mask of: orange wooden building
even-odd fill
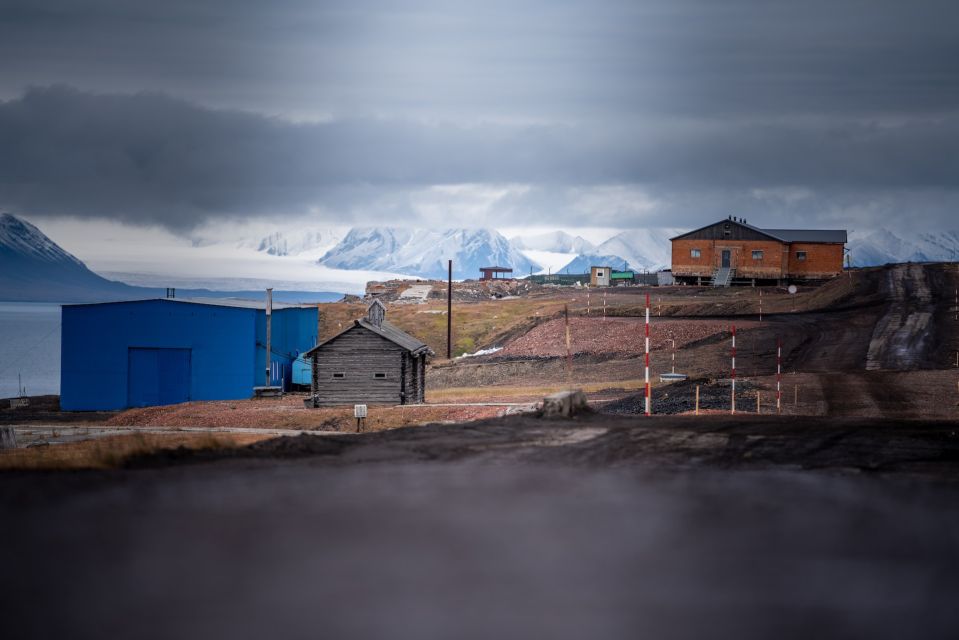
[[[748,224],[743,219],[729,218],[672,238],[672,273],[677,283],[728,285],[734,282],[749,283],[783,283],[788,281],[821,280],[839,275],[843,270],[844,249],[847,238],[846,230],[817,230],[761,229]]]

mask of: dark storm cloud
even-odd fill
[[[597,224],[609,211],[623,211],[614,224],[695,222],[707,214],[765,212],[764,224],[786,224],[791,214],[828,220],[909,215],[930,224],[947,224],[957,208],[959,137],[959,6],[951,0],[807,0],[803,2],[756,0],[631,0],[488,2],[173,0],[155,4],[121,0],[0,0],[0,195],[0,206],[32,215],[102,216],[187,230],[203,222],[250,216],[290,215],[316,209],[342,223],[405,219],[416,225],[417,207],[409,193],[437,184],[522,185],[525,190],[498,201],[487,224]],[[630,196],[653,204],[628,207]]]
[[[319,123],[295,123],[245,112],[209,109],[159,94],[101,95],[64,87],[36,88],[0,106],[0,207],[37,215],[105,216],[133,223],[157,223],[179,231],[216,219],[304,213],[316,206],[335,213],[338,221],[415,213],[409,209],[378,212],[370,208],[386,194],[445,184],[524,184],[532,188],[524,203],[529,219],[551,220],[566,209],[569,223],[583,214],[562,203],[567,191],[622,185],[635,185],[664,203],[696,200],[696,194],[726,194],[712,206],[745,208],[735,194],[750,194],[751,202],[790,202],[797,187],[805,190],[804,201],[822,206],[821,193],[843,193],[845,198],[875,199],[878,193],[954,192],[959,186],[959,117],[915,119],[897,124],[837,122],[719,124],[706,121],[554,125],[428,124],[407,120],[358,118]],[[943,216],[946,211],[928,210],[926,215]]]
[[[100,91],[157,90],[206,104],[301,116],[315,114],[411,115],[421,117],[550,120],[680,113],[697,116],[798,113],[881,114],[951,110],[959,107],[959,40],[955,36],[959,7],[953,0],[806,0],[802,2],[758,0],[594,0],[587,3],[549,0],[466,2],[435,0],[425,2],[278,0],[171,0],[155,3],[115,0],[0,0],[0,93],[13,98],[26,86],[64,83]]]

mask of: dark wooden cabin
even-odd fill
[[[427,357],[433,353],[426,344],[401,330],[385,320],[385,307],[380,300],[373,300],[365,317],[354,321],[354,325],[306,352],[303,356],[311,359],[312,375],[312,389],[313,407],[350,404],[411,404],[425,402],[425,368]]]

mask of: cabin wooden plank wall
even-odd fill
[[[314,382],[313,395],[316,399],[316,406],[354,404],[374,404],[379,403],[398,404],[421,403],[425,401],[425,355],[415,357],[398,345],[362,327],[357,326],[347,331],[325,345],[313,355],[311,365]]]
[[[404,368],[403,363],[408,357],[406,351],[394,343],[360,327],[354,327],[326,345],[313,358],[313,368],[317,382],[316,398],[319,405],[382,403],[398,404],[402,402]]]

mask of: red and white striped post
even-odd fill
[[[762,290],[760,287],[759,294],[759,322],[762,322]]]
[[[649,362],[649,330],[650,308],[650,296],[647,292],[646,297],[645,320],[645,415],[651,415],[650,377],[649,376],[650,369]]]
[[[782,346],[781,339],[777,339],[777,362],[776,385],[777,395],[776,393],[777,413],[781,413],[781,362]]]
[[[735,414],[736,406],[736,334],[735,325],[731,325],[732,338],[731,359],[731,414]]]

